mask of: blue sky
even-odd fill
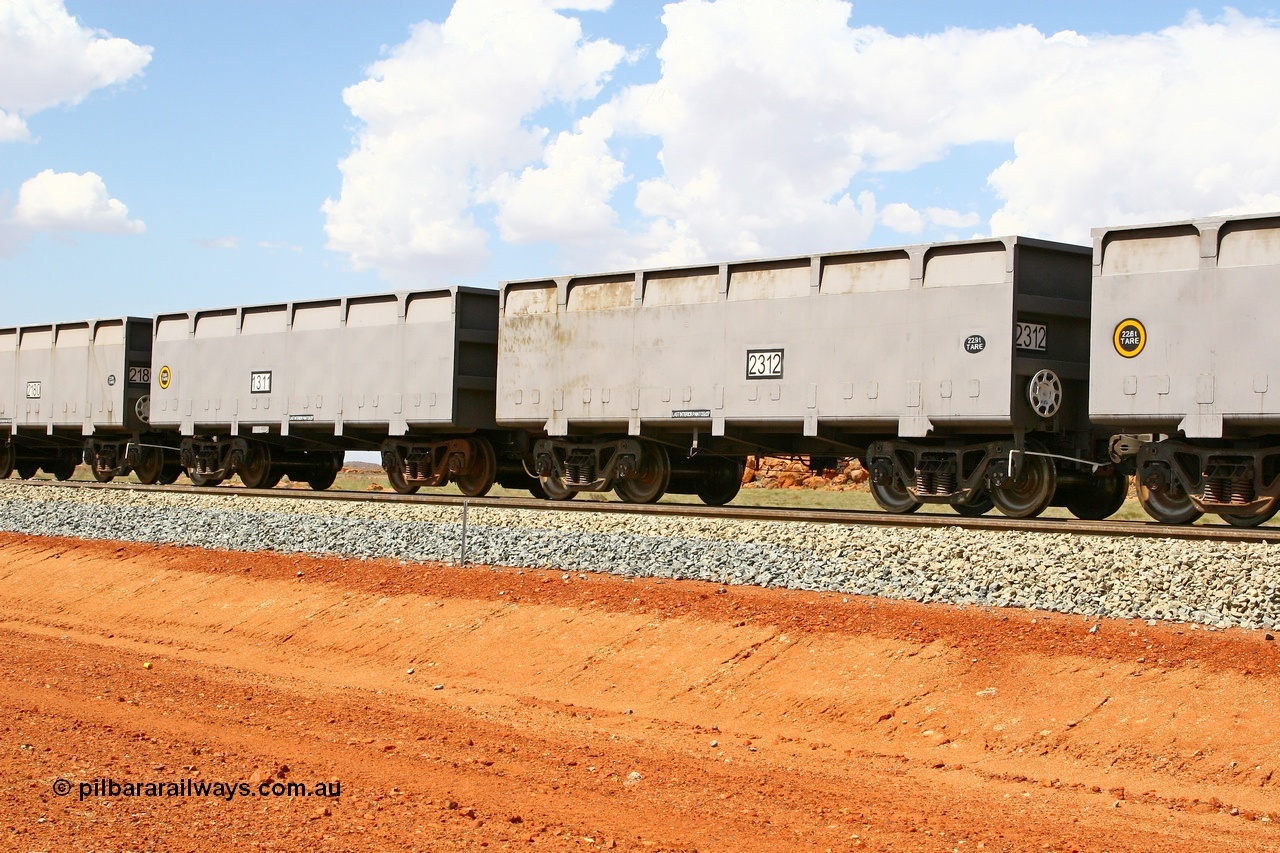
[[[840,2],[833,0],[690,0],[680,3],[461,0],[447,2],[159,2],[155,0],[0,0],[0,326],[458,283],[493,287],[499,279],[910,243],[1011,231],[1079,242],[1096,226],[1280,208],[1280,96],[1259,77],[1280,53],[1277,3],[1081,2],[1068,3]]]

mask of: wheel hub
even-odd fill
[[[1028,386],[1028,401],[1032,409],[1042,418],[1049,418],[1054,416],[1061,408],[1063,393],[1061,381],[1054,371],[1047,369],[1041,369],[1031,379]]]

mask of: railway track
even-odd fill
[[[1103,536],[1123,536],[1203,541],[1280,543],[1280,527],[1238,528],[1222,524],[1172,525],[1140,521],[1057,519],[1012,519],[999,516],[965,517],[944,513],[892,514],[878,511],[725,506],[716,507],[699,504],[636,504],[608,501],[552,501],[530,498],[506,497],[465,498],[459,495],[417,494],[411,495],[377,492],[289,489],[251,489],[231,486],[201,487],[186,485],[162,485],[31,480],[24,484],[36,488],[109,490],[288,500],[353,501],[376,503],[446,505],[519,509],[536,511],[622,513],[662,516],[847,525],[872,525],[915,528],[956,527],[972,530],[997,530]]]

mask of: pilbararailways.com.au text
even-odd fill
[[[333,780],[311,784],[293,781],[267,780],[255,785],[249,782],[230,782],[184,779],[173,781],[130,781],[122,782],[109,778],[97,778],[76,783],[61,778],[54,781],[52,787],[57,796],[66,796],[77,790],[79,799],[130,797],[163,798],[201,797],[222,799],[229,802],[236,798],[263,797],[315,797],[336,798],[341,796],[341,781]]]

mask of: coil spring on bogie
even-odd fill
[[[916,491],[918,495],[939,496],[945,496],[953,494],[956,490],[957,480],[955,472],[947,470],[931,470],[917,469],[916,478]]]
[[[1218,478],[1206,478],[1204,486],[1204,502],[1216,504],[1225,503],[1224,498],[1228,490],[1228,481],[1224,478]]]
[[[588,485],[594,478],[594,463],[589,457],[575,456],[565,460],[565,479],[567,484],[582,485]]]
[[[1244,505],[1252,502],[1254,495],[1253,483],[1249,480],[1239,479],[1231,482],[1230,495],[1230,503],[1240,505]]]

